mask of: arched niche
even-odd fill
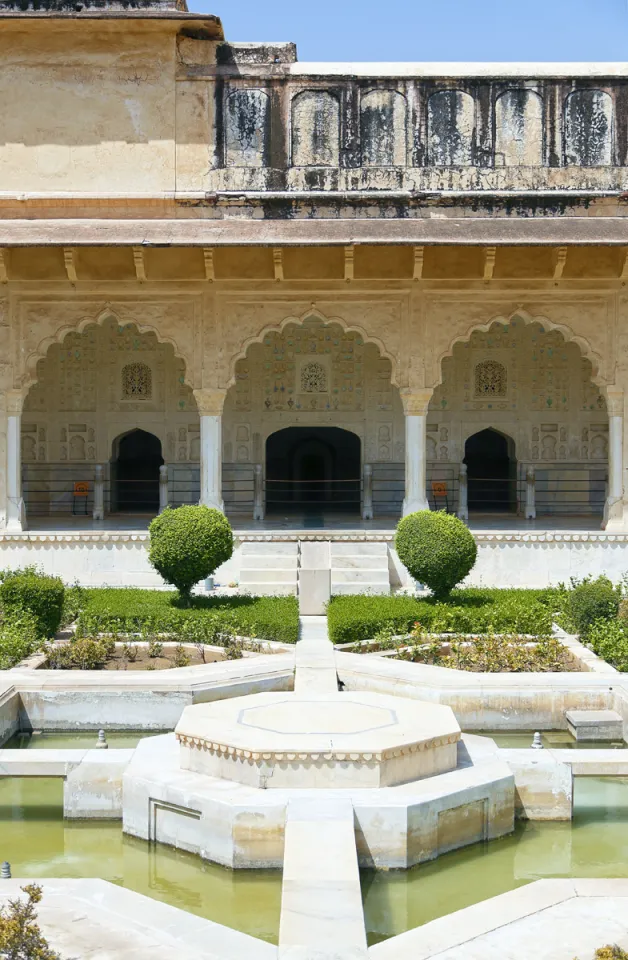
[[[225,102],[225,166],[248,167],[263,167],[268,165],[268,145],[270,137],[270,103],[268,94],[260,88],[232,90],[227,96]]]
[[[339,166],[339,144],[340,110],[338,99],[333,95],[325,91],[302,91],[293,98],[291,108],[292,158],[292,166]]]
[[[111,509],[116,513],[146,514],[153,515],[157,514],[159,507],[159,467],[164,464],[161,441],[153,433],[140,429],[133,429],[114,439],[112,447],[111,470]]]
[[[611,165],[613,150],[613,102],[611,96],[604,91],[592,89],[575,90],[566,98],[564,112],[564,151],[566,164],[588,167]]]
[[[364,94],[361,99],[360,108],[361,153],[363,166],[405,166],[407,162],[406,149],[406,129],[407,107],[405,97],[396,90],[376,89]]]
[[[475,101],[469,94],[459,90],[441,90],[431,95],[428,101],[428,152],[429,162],[435,166],[456,166],[471,165],[473,161],[475,122]]]
[[[495,163],[507,166],[540,166],[543,162],[543,106],[541,98],[534,92],[522,87],[507,91],[497,98],[495,109]]]

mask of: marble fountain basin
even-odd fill
[[[263,693],[186,707],[175,730],[180,746],[180,765],[182,769],[259,788],[366,788],[395,786],[454,770],[457,764],[457,745],[462,733],[452,710],[447,706],[371,693],[343,693],[318,694]]]

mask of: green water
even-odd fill
[[[373,944],[444,915],[542,878],[597,877],[628,877],[628,780],[620,778],[583,778],[575,778],[574,803],[574,818],[572,822],[518,822],[515,833],[508,837],[456,851],[406,871],[362,871],[362,890],[369,943]]]
[[[3,745],[3,749],[88,749],[96,747],[98,735],[97,731],[28,733],[17,733]],[[110,748],[135,748],[141,739],[161,734],[167,731],[145,731],[129,730],[127,731],[106,731],[106,738]]]
[[[557,731],[541,731],[541,740],[544,747],[558,749],[602,749],[625,748],[626,745],[623,740],[609,741],[576,741],[567,730],[559,730]],[[527,748],[531,747],[534,731],[464,731],[493,739],[499,748]]]
[[[281,873],[277,871],[231,871],[160,844],[152,845],[123,835],[120,821],[64,821],[62,815],[63,783],[61,779],[0,778],[0,861],[9,860],[14,878],[65,878],[98,877],[273,943],[277,943],[281,892]]]

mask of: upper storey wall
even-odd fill
[[[46,23],[24,24],[1,22],[0,27],[0,100],[1,104],[0,192],[62,192],[107,195],[115,194],[148,195],[174,190],[175,84],[175,27],[132,23],[67,24]]]
[[[346,191],[356,194],[366,191],[524,191],[567,190],[624,192],[628,187],[628,67],[574,68],[574,76],[551,75],[551,69],[531,66],[531,76],[517,75],[506,67],[481,65],[431,71],[420,65],[384,65],[298,64],[293,44],[226,44],[207,38],[202,28],[165,21],[43,22],[0,20],[0,95],[1,99],[0,194],[54,194],[99,197],[147,197],[195,194],[194,203],[220,192]]]

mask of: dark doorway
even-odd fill
[[[483,512],[511,512],[516,510],[516,463],[514,455],[514,442],[508,437],[491,428],[476,433],[466,441],[464,461],[467,467],[468,485],[468,502],[469,510]]]
[[[118,439],[114,444],[115,458],[112,462],[112,510],[119,512],[144,513],[157,514],[159,507],[159,467],[164,463],[161,453],[161,444],[158,438],[152,434],[140,429],[136,429]]]
[[[266,508],[268,513],[292,513],[319,514],[325,511],[359,513],[361,497],[360,473],[361,469],[360,439],[354,433],[335,427],[291,427],[276,432],[269,437],[266,444]]]

